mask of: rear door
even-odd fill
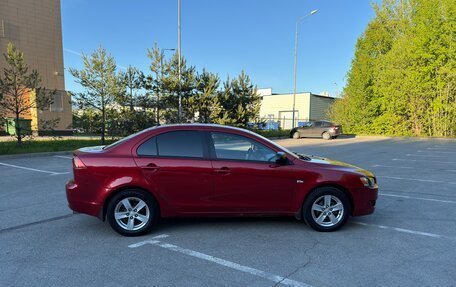
[[[209,157],[207,143],[205,139],[205,133],[201,131],[191,130],[182,130],[162,133],[148,139],[144,142],[133,152],[137,165],[140,167],[150,186],[150,189],[156,191],[165,202],[177,211],[183,213],[196,213],[209,211],[208,199],[211,195],[213,191],[213,178],[214,174]]]
[[[321,121],[318,121],[313,123],[313,126],[310,132],[310,135],[314,137],[320,137],[324,130],[323,125]]]

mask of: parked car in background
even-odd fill
[[[335,139],[342,133],[342,125],[337,125],[331,122],[327,121],[313,121],[309,122],[305,122],[302,126],[291,129],[290,136],[291,138],[298,139],[304,137],[320,137],[326,140]]]
[[[108,146],[85,148],[75,151],[73,157],[74,178],[65,185],[69,207],[76,212],[88,214],[108,221],[113,229],[122,235],[131,236],[144,234],[156,225],[158,219],[162,217],[228,216],[293,216],[304,221],[312,228],[319,231],[335,231],[344,225],[349,216],[359,216],[374,213],[378,190],[376,177],[370,172],[351,165],[314,156],[309,156],[292,152],[257,134],[243,129],[216,125],[188,124],[154,127],[128,137]]]

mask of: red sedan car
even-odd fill
[[[131,236],[144,234],[157,224],[159,217],[231,216],[293,216],[304,221],[316,231],[333,231],[342,227],[349,217],[373,214],[378,192],[376,178],[371,172],[343,163],[322,158],[294,153],[259,135],[243,129],[217,125],[188,124],[163,126],[147,129],[107,146],[80,149],[74,152],[73,162],[74,178],[66,184],[66,193],[70,208],[75,212],[88,214],[108,221],[114,230],[123,235]]]

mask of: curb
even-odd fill
[[[0,160],[7,159],[26,158],[43,157],[47,156],[62,155],[70,155],[74,152],[72,151],[60,151],[58,152],[48,152],[28,153],[20,154],[4,155],[0,155]]]

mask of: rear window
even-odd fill
[[[104,146],[103,149],[108,149],[121,144],[124,142],[128,141],[130,139],[139,135],[143,133],[145,133],[157,127],[153,127],[151,128],[145,129],[136,133],[132,134],[117,141],[109,145]]]
[[[330,127],[334,126],[334,124],[330,122],[322,122],[322,126],[325,127]]]

